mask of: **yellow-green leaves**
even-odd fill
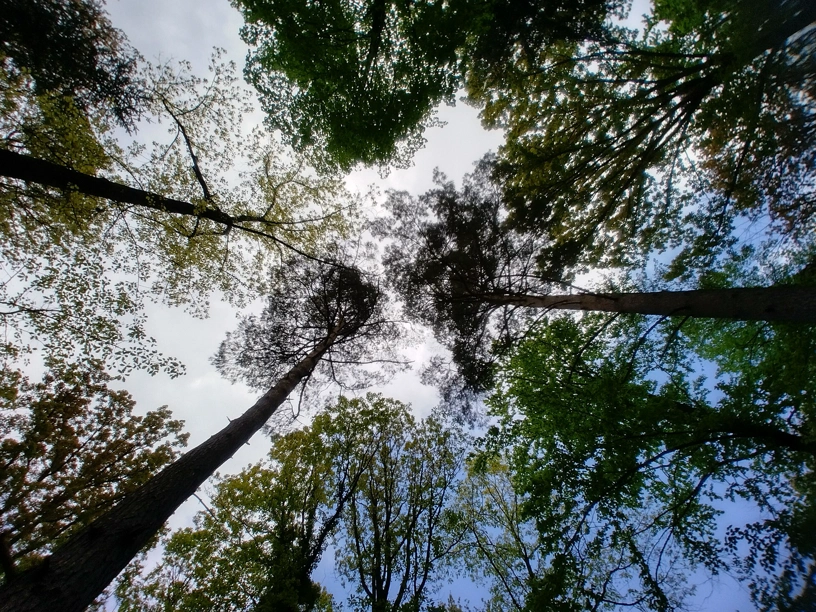
[[[356,229],[359,199],[344,188],[340,179],[319,177],[297,156],[280,146],[273,136],[257,128],[246,134],[241,122],[250,110],[247,91],[238,84],[234,64],[222,63],[217,51],[206,79],[193,76],[183,64],[178,72],[173,66],[152,67],[148,72],[153,112],[168,129],[168,138],[147,148],[135,147],[128,170],[145,190],[194,205],[194,214],[183,215],[147,209],[132,211],[132,224],[118,224],[120,240],[132,257],[138,256],[153,279],[153,290],[171,303],[196,305],[215,288],[235,304],[243,304],[268,290],[266,271],[297,251],[320,257]]]
[[[203,609],[291,611],[331,609],[331,598],[310,577],[330,540],[335,541],[350,580],[356,580],[357,571],[372,572],[370,560],[355,553],[354,526],[366,532],[359,536],[368,542],[371,530],[381,528],[384,515],[357,515],[372,493],[396,494],[389,502],[393,521],[388,522],[388,572],[409,578],[428,574],[444,550],[441,512],[452,490],[452,479],[461,460],[455,436],[430,420],[420,425],[411,417],[405,404],[371,393],[362,399],[342,398],[316,415],[310,427],[274,435],[268,460],[250,466],[237,475],[218,480],[211,503],[196,515],[194,528],[181,529],[166,539],[162,562],[144,577],[138,577],[139,565],[132,566],[116,588],[123,610],[199,610]],[[411,547],[420,544],[434,553],[433,562],[418,567],[404,562],[404,555],[414,555],[413,562],[425,556]]]
[[[35,95],[26,76],[5,74],[5,114],[0,120],[5,146],[22,162],[48,162],[23,175],[9,172],[0,186],[0,243],[5,271],[0,300],[13,307],[4,314],[20,335],[62,330],[60,337],[43,338],[47,346],[63,346],[66,351],[81,351],[87,344],[82,336],[71,338],[68,329],[111,327],[95,336],[111,343],[97,342],[101,354],[125,356],[115,364],[123,371],[135,366],[155,370],[163,356],[137,357],[139,342],[148,340],[140,310],[146,297],[182,306],[203,317],[213,291],[239,307],[272,290],[269,273],[294,253],[320,260],[337,251],[336,244],[358,231],[359,199],[347,191],[339,179],[321,177],[259,129],[245,134],[240,121],[250,110],[246,92],[237,82],[234,65],[221,63],[217,51],[207,80],[189,74],[189,65],[148,67],[143,76],[145,108],[152,118],[169,126],[168,139],[148,145],[133,144],[126,155],[110,138],[105,118],[74,107],[70,99]],[[73,324],[45,327],[27,314],[50,311]],[[76,259],[95,265],[93,288],[80,276],[82,265],[74,266]],[[59,280],[45,272],[58,267],[65,276]],[[84,314],[98,317],[80,324]],[[84,308],[69,308],[68,304],[82,303]],[[131,316],[130,329],[120,329]],[[60,179],[63,169],[74,174]],[[120,304],[116,313],[107,305]],[[107,323],[100,318],[113,315]]]

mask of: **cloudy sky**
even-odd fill
[[[206,439],[255,402],[256,394],[239,385],[233,385],[221,378],[208,361],[226,332],[235,326],[237,312],[213,297],[209,319],[197,320],[180,310],[156,305],[149,307],[149,329],[164,353],[180,358],[187,367],[187,375],[174,381],[162,375],[152,377],[142,374],[132,375],[124,384],[144,411],[167,403],[177,418],[185,419],[191,448]],[[131,43],[150,61],[188,60],[196,73],[205,72],[213,47],[227,49],[227,58],[235,61],[242,68],[247,50],[238,33],[243,21],[226,0],[108,0],[107,7],[114,25],[124,31]],[[393,172],[384,180],[374,171],[358,171],[347,180],[350,187],[363,193],[373,182],[382,190],[393,188],[419,194],[430,188],[433,169],[438,167],[457,183],[487,151],[496,149],[501,141],[501,133],[483,131],[475,110],[461,103],[454,108],[442,107],[438,115],[448,125],[428,130],[426,147],[416,155],[413,168]],[[437,402],[434,390],[421,385],[414,374],[402,375],[383,391],[389,395],[414,406],[420,413],[428,410]],[[744,589],[729,581],[701,587],[700,609],[716,609],[719,597],[731,609],[746,601]],[[220,470],[222,474],[233,473],[262,457],[268,448],[268,442],[260,433]],[[194,500],[186,503],[171,519],[171,527],[187,526],[200,505]],[[331,588],[331,555],[327,555],[315,578]],[[406,350],[406,358],[420,362],[428,352],[427,347],[416,346]],[[162,131],[148,125],[137,137],[141,142],[162,137]],[[643,13],[636,7],[633,14]]]
[[[157,305],[149,306],[149,333],[155,337],[162,352],[180,358],[186,366],[188,374],[174,381],[163,375],[153,377],[140,373],[130,376],[124,385],[134,396],[141,411],[168,404],[175,417],[183,419],[190,434],[189,448],[195,446],[220,429],[254,403],[258,395],[239,384],[234,385],[221,378],[208,361],[227,331],[235,327],[237,312],[213,296],[209,319],[197,320],[180,310]],[[109,0],[107,7],[114,25],[124,31],[131,43],[148,61],[159,63],[171,60],[188,60],[195,72],[204,74],[214,47],[227,49],[227,59],[235,61],[242,69],[247,48],[238,35],[242,19],[226,0]],[[366,192],[370,184],[376,184],[381,191],[393,188],[419,194],[431,187],[433,169],[438,167],[457,183],[482,155],[501,144],[501,133],[487,132],[480,127],[476,110],[459,103],[455,108],[441,107],[440,118],[448,124],[443,128],[434,128],[427,133],[427,146],[416,156],[413,168],[392,172],[385,180],[372,170],[359,171],[347,179],[349,187],[361,193]],[[437,401],[435,390],[420,384],[415,374],[409,372],[401,375],[382,391],[390,396],[412,405],[421,413],[428,411]],[[219,470],[223,474],[234,473],[263,457],[268,449],[268,440],[259,434]],[[339,594],[338,581],[332,577],[333,554],[326,554],[314,578]],[[184,504],[169,521],[172,528],[190,525],[193,514],[202,507],[193,499]],[[165,137],[161,127],[144,126],[136,138],[143,142]],[[420,364],[427,353],[426,347],[418,345],[406,349],[405,357]]]
[[[236,312],[226,304],[218,303],[216,295],[213,300],[209,319],[196,320],[179,310],[156,306],[150,308],[150,331],[156,338],[164,352],[181,358],[187,367],[187,376],[173,381],[164,377],[132,376],[126,385],[144,407],[168,404],[178,416],[185,419],[191,433],[191,445],[197,444],[225,424],[227,418],[239,414],[254,401],[255,394],[222,380],[208,361],[227,331],[234,327]],[[225,0],[188,1],[114,0],[107,5],[113,24],[124,31],[133,45],[151,62],[186,59],[192,63],[194,71],[205,72],[213,47],[227,48],[227,57],[242,66],[247,49],[238,34],[242,21],[237,11]],[[459,104],[455,108],[441,107],[440,116],[447,126],[429,130],[427,147],[416,156],[414,168],[392,172],[385,180],[372,170],[363,170],[348,178],[348,185],[362,194],[374,183],[382,190],[393,188],[419,193],[431,187],[433,168],[438,167],[457,182],[485,152],[497,147],[501,140],[501,133],[481,130],[475,109]],[[417,388],[414,380],[390,386],[389,393],[401,400],[426,406],[435,402],[434,390]],[[164,137],[161,127],[147,126],[136,136],[141,141]],[[234,471],[258,454],[247,450],[247,455],[225,467],[225,471]],[[408,354],[411,359],[420,358],[422,347],[413,347]],[[264,446],[263,440],[257,440],[259,448]]]

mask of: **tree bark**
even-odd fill
[[[226,226],[232,226],[238,220],[216,208],[198,209],[192,203],[165,197],[159,194],[139,189],[87,174],[44,160],[7,150],[0,150],[0,176],[3,176],[65,190],[72,190],[83,194],[107,199],[126,204],[131,204],[171,213],[208,219]]]
[[[7,612],[80,612],[93,602],[136,554],[145,546],[177,508],[211,475],[261,428],[301,380],[310,374],[319,360],[332,343],[333,337],[329,336],[296,365],[244,414],[197,447],[191,450],[135,491],[125,497],[115,507],[69,539],[38,566],[18,575],[0,589],[0,610]]]
[[[649,315],[679,316],[807,323],[816,323],[816,287],[783,285],[763,288],[743,288],[642,293],[628,293],[553,295],[544,296],[488,294],[472,296],[495,305],[512,305],[533,308],[558,309],[642,314]]]
[[[738,415],[721,415],[716,408],[707,405],[686,403],[661,397],[650,393],[649,397],[659,405],[665,403],[687,415],[691,415],[698,423],[705,423],[699,431],[727,434],[733,438],[745,438],[755,440],[770,448],[783,448],[796,452],[803,452],[816,455],[816,444],[801,435],[780,429],[773,425],[766,422],[754,422]]]
[[[736,438],[747,438],[761,442],[766,446],[772,448],[783,448],[791,451],[808,453],[816,457],[816,444],[811,442],[799,435],[778,429],[771,425],[764,423],[754,423],[734,417],[725,419],[719,432],[729,434]]]
[[[174,214],[209,220],[224,226],[224,234],[234,229],[250,234],[266,238],[310,260],[324,261],[277,237],[270,231],[277,223],[254,214],[232,215],[221,210],[214,204],[203,208],[190,202],[169,198],[156,193],[132,187],[103,178],[87,174],[44,160],[7,150],[0,150],[0,177],[6,177],[101,198],[124,204],[129,204]],[[250,227],[252,223],[260,224],[262,229]],[[201,179],[202,188],[207,185]],[[207,188],[205,195],[210,193]],[[195,172],[200,176],[200,171]]]

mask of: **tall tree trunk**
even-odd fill
[[[197,209],[193,203],[167,198],[159,194],[135,188],[81,172],[44,160],[7,150],[0,150],[0,176],[36,183],[50,187],[78,192],[90,196],[98,197],[126,204],[131,204],[176,214],[205,218],[227,226],[231,226],[242,219],[236,219],[216,208]]]
[[[119,504],[68,540],[38,566],[18,575],[0,589],[0,610],[10,612],[81,612],[96,598],[161,527],[177,508],[211,475],[261,428],[300,381],[310,374],[319,360],[335,339],[331,334],[292,369],[245,413],[199,446],[191,450],[135,491],[124,497]]]
[[[275,236],[271,231],[277,224],[258,215],[251,214],[231,215],[223,211],[215,205],[203,208],[190,202],[169,198],[153,192],[147,191],[84,173],[44,160],[11,151],[0,149],[0,177],[6,177],[105,199],[124,204],[129,204],[179,215],[207,219],[223,226],[225,232],[234,229],[257,236],[262,236],[300,255],[313,260],[318,259],[293,245]],[[260,224],[260,228],[250,226],[254,223]],[[199,176],[201,171],[195,170]]]
[[[671,316],[680,316],[808,323],[816,323],[816,287],[800,286],[775,286],[764,288],[742,288],[642,293],[627,293],[556,295],[541,296],[525,295],[481,294],[473,297],[495,305],[513,305],[534,308],[613,312]]]

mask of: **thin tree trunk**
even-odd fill
[[[76,191],[85,195],[103,198],[126,204],[132,204],[175,214],[205,218],[230,227],[238,220],[216,208],[200,210],[192,203],[165,197],[159,194],[135,188],[81,172],[44,160],[7,150],[0,150],[0,176],[22,180],[60,189]]]
[[[156,193],[140,189],[84,173],[44,160],[7,150],[0,150],[0,177],[6,177],[105,199],[124,204],[129,204],[174,214],[210,220],[223,226],[225,233],[235,229],[254,236],[266,238],[302,256],[315,261],[322,261],[274,235],[271,231],[277,223],[254,214],[231,215],[221,210],[216,205],[204,209],[190,202],[169,198]],[[250,226],[254,223],[259,224],[260,228]]]
[[[629,293],[554,295],[546,296],[488,294],[472,296],[495,305],[513,305],[534,308],[597,311],[654,315],[736,319],[745,320],[779,321],[816,324],[816,287],[800,286],[775,286],[763,288],[742,288],[642,293]]]
[[[310,374],[334,339],[330,335],[291,370],[244,414],[196,448],[191,450],[135,491],[124,497],[119,504],[68,540],[38,566],[20,574],[0,589],[0,610],[7,612],[80,612],[93,602],[136,554],[145,546],[177,508],[211,475],[261,428],[301,380]]]
[[[372,19],[372,23],[369,35],[370,40],[362,75],[362,93],[364,93],[369,80],[370,71],[381,46],[383,34],[385,26],[388,4],[387,0],[374,0],[369,9]]]

